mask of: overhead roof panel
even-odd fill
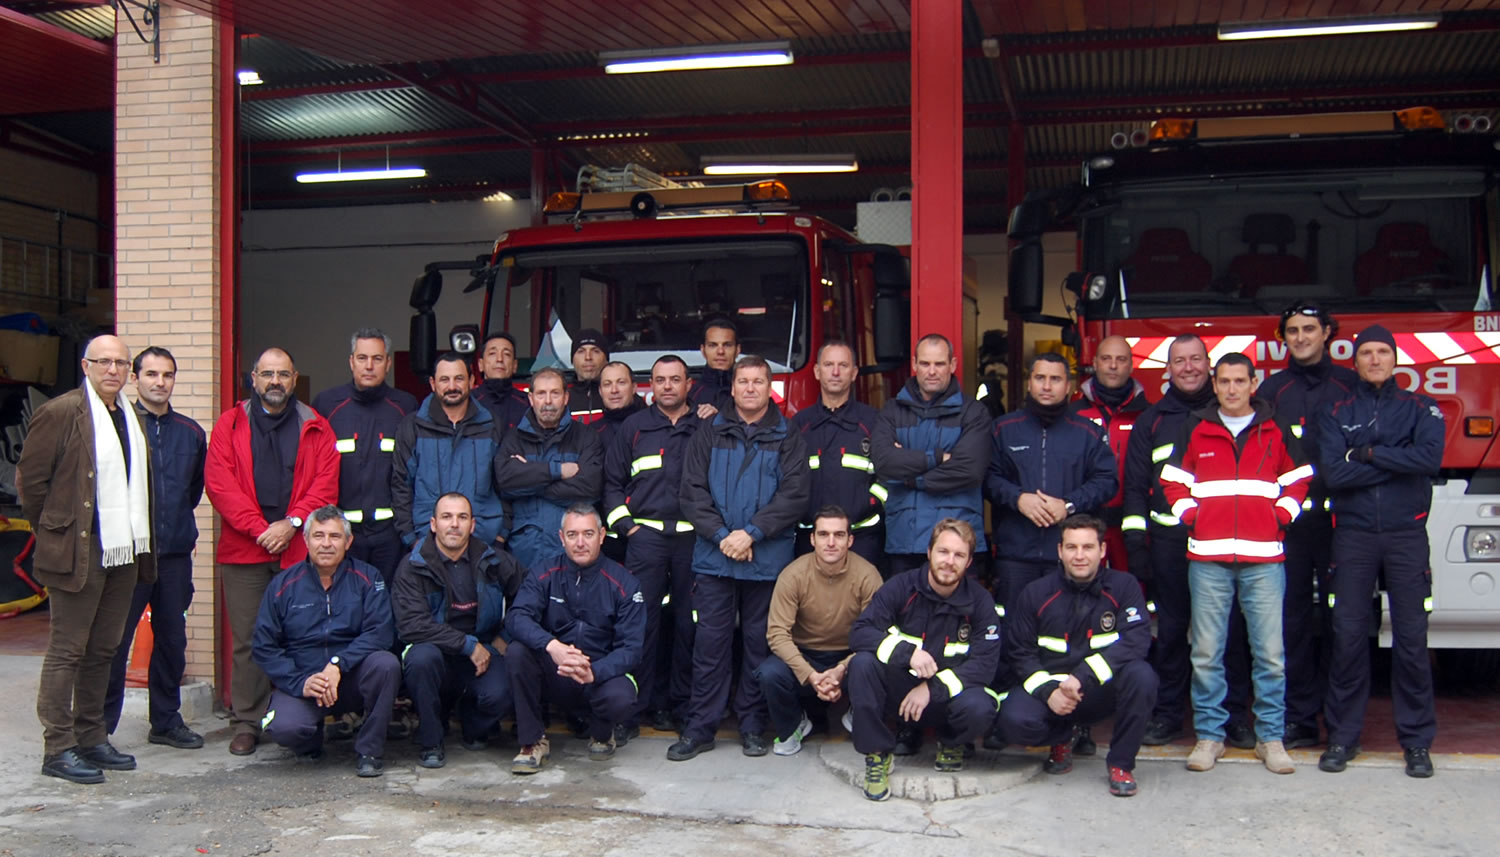
[[[99,109],[113,104],[114,59],[112,47],[61,27],[0,6],[0,83],[0,116],[10,115]]]
[[[462,111],[413,88],[370,92],[320,94],[273,101],[246,101],[241,106],[241,136],[252,142],[366,135],[406,131],[467,128],[474,126],[474,119]]]

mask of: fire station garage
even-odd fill
[[[394,339],[394,384],[422,396],[435,351],[473,352],[488,331],[513,333],[523,368],[570,367],[570,345],[581,329],[598,328],[641,379],[658,354],[680,352],[696,368],[704,319],[734,317],[745,348],[772,361],[776,397],[789,412],[816,399],[810,364],[822,340],[849,340],[877,405],[907,373],[913,339],[937,331],[957,342],[961,386],[1000,413],[1022,402],[1026,361],[1037,352],[1062,351],[1087,375],[1102,337],[1121,333],[1131,344],[1134,375],[1154,400],[1166,389],[1166,350],[1176,334],[1200,333],[1212,358],[1241,351],[1270,373],[1288,361],[1275,321],[1296,300],[1316,301],[1346,322],[1329,346],[1333,359],[1349,366],[1354,332],[1377,319],[1395,334],[1399,382],[1441,403],[1449,438],[1434,505],[1432,633],[1442,727],[1435,750],[1500,753],[1494,726],[1500,663],[1500,518],[1500,449],[1494,442],[1500,383],[1500,307],[1492,300],[1500,241],[1500,2],[1137,3],[1036,0],[641,0],[610,2],[327,0],[0,0],[0,504],[15,502],[16,464],[34,408],[79,384],[83,343],[112,330],[132,349],[168,347],[178,362],[173,407],[206,427],[245,394],[250,364],[271,345],[295,356],[301,401],[349,379],[347,344],[355,328],[380,327]],[[218,522],[207,500],[200,505],[186,678],[223,697],[229,642],[212,556]],[[35,591],[9,585],[7,546],[0,599],[19,613],[0,620],[0,649],[36,655],[45,645],[48,609]],[[1391,750],[1390,699],[1378,654],[1371,743]]]

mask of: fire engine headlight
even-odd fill
[[[477,337],[472,331],[457,331],[451,334],[451,346],[452,350],[460,354],[470,354],[476,352],[477,342]]]
[[[1087,293],[1088,300],[1093,301],[1099,300],[1103,297],[1108,286],[1108,278],[1104,275],[1096,275],[1090,278]]]
[[[1486,527],[1469,527],[1466,532],[1465,541],[1465,555],[1467,561],[1500,561],[1500,528]]]

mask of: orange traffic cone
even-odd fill
[[[151,610],[148,604],[137,626],[132,645],[128,665],[126,683],[128,687],[144,688],[149,686],[149,666],[153,645],[153,636],[151,624]]]

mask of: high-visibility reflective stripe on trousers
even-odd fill
[[[395,516],[392,508],[374,508],[372,515],[372,520],[377,521],[392,519]],[[344,517],[351,523],[362,523],[365,518],[363,510],[343,510]]]

